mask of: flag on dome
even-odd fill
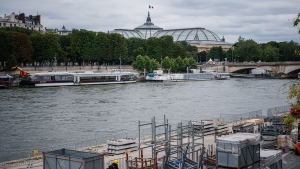
[[[149,5],[149,9],[153,8],[152,9],[155,7],[150,5]]]

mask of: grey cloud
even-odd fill
[[[254,40],[261,43],[273,40],[280,41],[288,41],[292,40],[300,42],[300,36],[297,32],[297,28],[292,26],[292,21],[299,11],[300,1],[268,0],[263,1],[259,0],[246,1],[226,0],[222,1],[216,0],[155,0],[151,1],[131,0],[112,0],[108,1],[100,0],[54,0],[50,1],[46,0],[25,0],[0,0],[0,16],[8,15],[14,12],[16,13],[23,12],[27,15],[34,15],[38,12],[41,16],[43,26],[50,28],[61,28],[63,24],[68,29],[83,29],[106,32],[115,29],[132,29],[145,23],[148,11],[150,11],[152,22],[156,25],[165,29],[198,27],[202,27],[214,32],[220,37],[225,36],[226,41],[231,42],[236,42],[239,36]],[[148,5],[154,6],[154,9],[148,9]]]

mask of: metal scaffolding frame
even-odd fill
[[[185,166],[193,166],[197,165],[198,168],[202,166],[203,169],[204,147],[204,122],[201,121],[201,125],[195,125],[189,120],[185,125],[182,121],[178,123],[175,129],[172,129],[172,125],[168,123],[168,119],[164,115],[164,120],[162,124],[157,124],[155,117],[153,117],[149,123],[144,123],[138,122],[138,144],[139,158],[142,158],[140,153],[142,149],[148,148],[152,148],[152,158],[160,161],[162,161],[162,165],[167,169],[172,159],[178,159],[181,164],[181,169]],[[151,137],[148,138],[142,137],[143,128],[147,128],[147,127],[151,129]],[[159,152],[165,152],[159,159],[157,156]],[[162,130],[162,132],[158,132]]]

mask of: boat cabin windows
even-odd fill
[[[26,76],[23,78],[27,80],[40,81],[73,81],[74,77],[73,75],[28,75],[30,76]]]
[[[5,85],[3,86],[10,85],[12,83],[13,79],[13,77],[11,76],[0,76],[0,86]]]
[[[83,81],[87,82],[91,82],[104,81],[114,81],[116,80],[116,76],[89,76],[87,77],[80,77],[80,81],[83,82]]]

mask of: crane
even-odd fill
[[[22,77],[22,78],[27,75],[27,72],[26,71],[22,71],[24,70],[20,67],[18,66],[14,66],[10,69],[12,70],[16,70],[17,68],[20,72],[20,77]]]

